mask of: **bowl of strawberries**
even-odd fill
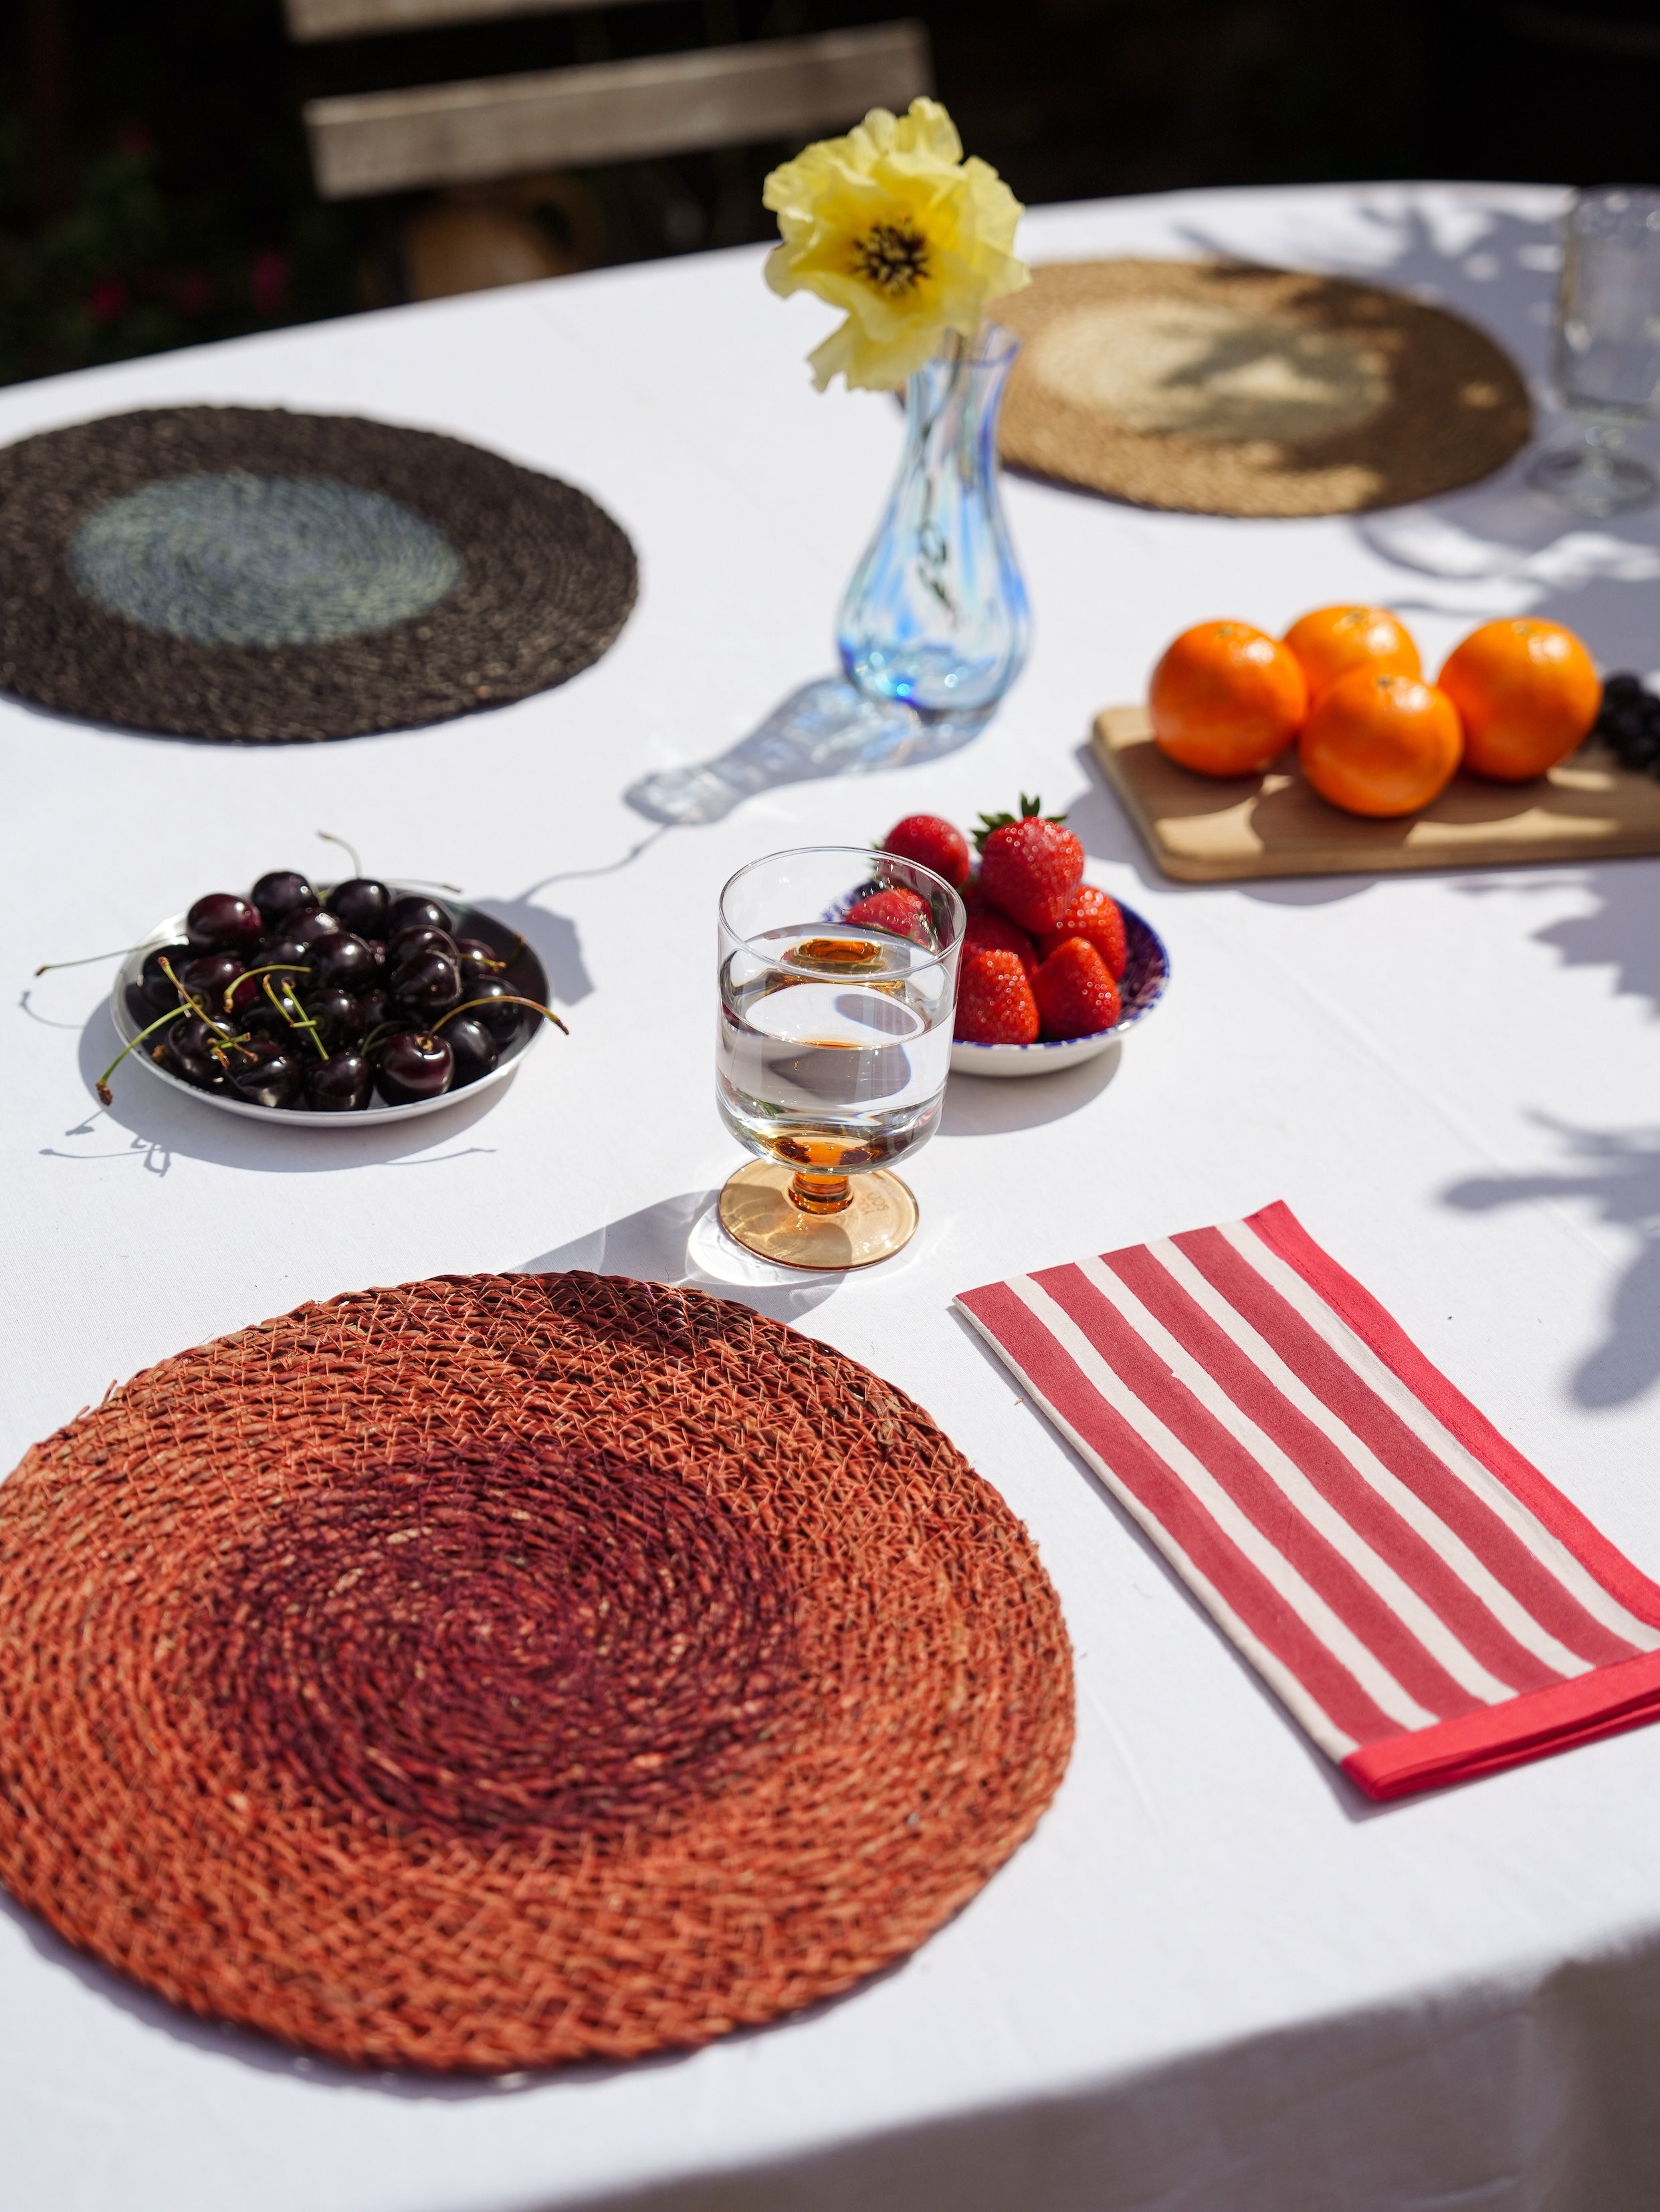
[[[982,815],[971,845],[956,826],[934,815],[907,816],[883,839],[883,849],[933,870],[958,890],[969,915],[962,944],[952,1062],[953,1073],[1016,1078],[1055,1072],[1102,1054],[1152,1010],[1166,989],[1171,967],[1165,945],[1143,917],[1084,880],[1085,851],[1061,817],[1043,816],[1040,800],[1021,797],[1019,814]]]

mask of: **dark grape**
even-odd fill
[[[250,896],[269,931],[289,918],[315,908],[321,903],[317,892],[305,876],[293,871],[272,871],[261,877],[253,886]]]
[[[1621,703],[1630,701],[1639,701],[1645,696],[1640,678],[1636,674],[1627,672],[1620,672],[1608,677],[1604,683],[1602,694],[1604,703]]]
[[[237,895],[215,891],[196,901],[186,916],[186,934],[193,946],[209,950],[247,951],[258,944],[266,927],[256,907]]]
[[[390,1104],[398,1105],[440,1096],[451,1087],[455,1061],[450,1047],[441,1036],[423,1032],[402,1032],[389,1038],[380,1053],[377,1082],[382,1096]]]
[[[450,1047],[454,1060],[453,1087],[459,1088],[491,1072],[499,1062],[499,1048],[489,1030],[471,1014],[460,1014],[446,1022],[441,1035]]]
[[[338,884],[326,898],[325,908],[338,918],[345,930],[363,938],[381,936],[392,896],[386,885],[378,880],[359,877]]]
[[[368,1062],[356,1052],[348,1050],[336,1053],[323,1061],[313,1060],[305,1075],[305,1103],[311,1110],[350,1112],[367,1108],[374,1079]]]

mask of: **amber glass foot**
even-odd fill
[[[735,1173],[723,1187],[720,1202],[720,1218],[727,1232],[747,1249],[770,1261],[806,1270],[838,1271],[873,1264],[902,1249],[915,1231],[919,1217],[916,1201],[906,1185],[890,1171],[876,1170],[841,1177],[804,1177],[776,1162],[756,1159]]]

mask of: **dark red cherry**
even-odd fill
[[[196,1087],[216,1090],[222,1086],[224,1076],[223,1064],[217,1053],[225,1049],[217,1032],[198,1017],[186,1015],[160,1033],[161,1042],[155,1048],[155,1056],[168,1071]]]
[[[418,951],[391,969],[388,981],[393,994],[402,1003],[429,1018],[459,1003],[463,994],[458,963],[435,949]]]
[[[345,930],[364,938],[382,936],[392,895],[384,882],[359,877],[338,884],[325,899],[326,908],[338,918]]]
[[[321,902],[314,888],[304,876],[294,871],[272,871],[261,877],[253,886],[250,896],[269,932],[288,919],[317,908]]]
[[[453,1054],[442,1037],[426,1032],[402,1032],[389,1038],[380,1052],[377,1081],[381,1095],[390,1104],[399,1105],[439,1096],[450,1089],[454,1069]]]
[[[377,978],[384,977],[387,964],[387,946],[383,938],[369,937],[365,939],[374,959]]]
[[[337,917],[325,910],[319,909],[301,915],[283,926],[283,939],[308,945],[345,933]]]
[[[491,945],[481,939],[467,938],[457,940],[457,948],[460,961],[464,982],[471,983],[486,976],[501,975],[508,963]]]
[[[176,971],[185,991],[216,1020],[226,1012],[222,1000],[224,992],[245,974],[245,963],[226,951],[199,954]]]
[[[302,1002],[304,1014],[317,1025],[325,1042],[331,1048],[338,1044],[356,1045],[366,1032],[363,1002],[346,991],[338,988],[320,990],[307,996]]]
[[[488,1030],[500,1047],[510,1043],[518,1034],[526,1010],[518,1004],[502,1003],[508,999],[508,987],[499,977],[485,976],[466,986],[465,997],[469,1003],[469,1017],[475,1019]]]
[[[142,965],[138,988],[153,1016],[170,1011],[179,1003],[177,989],[161,969],[161,961],[166,960],[177,975],[184,965],[198,956],[195,947],[177,942],[155,948],[147,955]]]
[[[377,984],[358,996],[357,1002],[362,1022],[362,1033],[365,1036],[392,1018],[393,1002],[389,993]]]
[[[300,1096],[305,1075],[304,1066],[295,1048],[272,1037],[255,1037],[246,1044],[233,1046],[228,1049],[225,1078],[225,1089],[246,1103],[274,1110],[292,1106]]]
[[[387,912],[384,933],[389,942],[405,928],[419,926],[432,927],[453,935],[455,927],[450,911],[439,901],[411,894],[404,894],[393,899]]]
[[[290,972],[280,971],[271,974],[250,970],[229,984],[228,1000],[223,990],[210,1010],[216,1014],[228,1013],[244,1022],[253,1014],[271,1012],[271,1000],[264,987],[268,980],[279,1000],[284,997],[296,979]],[[258,966],[263,969],[266,966],[262,957]]]
[[[283,938],[261,949],[257,959],[250,963],[251,967],[271,967],[289,969],[301,969],[308,975],[314,971],[317,957],[316,951],[311,944],[291,938]]]
[[[216,891],[198,899],[190,909],[186,918],[186,934],[192,944],[198,948],[240,951],[252,949],[265,933],[265,925],[255,906],[236,895]]]
[[[417,925],[402,931],[387,941],[387,963],[389,968],[394,968],[419,951],[435,950],[443,952],[448,957],[459,961],[459,956],[456,941],[447,932],[430,925]]]
[[[461,1087],[491,1072],[499,1062],[499,1047],[489,1030],[471,1013],[457,1015],[444,1024],[441,1036],[449,1044],[454,1060],[453,1089]]]
[[[306,1106],[313,1111],[359,1111],[368,1105],[374,1081],[369,1062],[356,1051],[344,1050],[320,1062],[313,1060],[306,1074],[304,1093]]]
[[[368,988],[374,979],[375,969],[372,952],[364,940],[354,934],[345,933],[317,942],[315,972],[319,983],[325,989],[343,989],[354,992]]]

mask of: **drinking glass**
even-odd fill
[[[954,889],[919,864],[860,848],[822,847],[775,854],[739,870],[719,899],[717,1103],[728,1130],[757,1158],[727,1180],[719,1212],[727,1232],[751,1251],[796,1267],[838,1270],[870,1264],[901,1249],[915,1231],[919,1213],[913,1194],[890,1167],[927,1141],[938,1124],[949,1066],[964,908]],[[915,891],[928,908],[915,938],[844,918],[861,897],[886,888]]]
[[[1645,466],[1617,450],[1627,429],[1660,412],[1660,191],[1621,185],[1577,192],[1565,222],[1565,252],[1554,335],[1554,377],[1562,404],[1582,428],[1580,444],[1544,454],[1529,471],[1529,481],[1560,504],[1583,514],[1604,515],[1647,502],[1657,491],[1656,477]]]

